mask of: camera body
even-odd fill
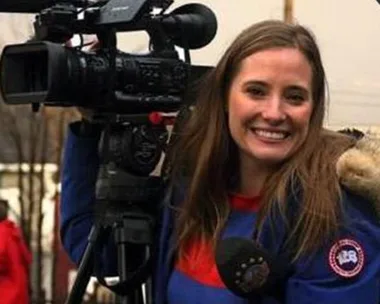
[[[47,7],[46,1],[40,6],[42,10],[36,16],[34,24],[35,38],[31,41],[25,43],[5,46],[0,59],[0,88],[3,99],[8,104],[24,104],[56,106],[76,106],[96,109],[103,113],[118,113],[125,114],[148,113],[154,111],[169,112],[178,110],[183,102],[185,94],[195,81],[204,75],[211,67],[190,65],[189,49],[197,49],[206,45],[214,38],[217,28],[216,17],[210,9],[200,4],[188,4],[180,7],[169,14],[165,14],[166,9],[171,5],[172,1],[132,0],[113,0],[92,2],[64,0]],[[119,51],[116,47],[116,33],[122,31],[138,31],[145,30],[150,38],[150,48],[148,54],[130,54]],[[79,47],[67,46],[74,34],[97,34],[100,47],[96,50],[85,52]],[[183,47],[187,60],[180,59],[175,46]]]
[[[131,113],[138,113],[150,111],[173,111],[178,108],[181,103],[182,95],[185,90],[189,75],[189,65],[177,58],[150,54],[146,56],[138,55],[130,55],[120,52],[112,59],[108,49],[101,49],[93,53],[88,53],[55,43],[43,41],[5,47],[2,62],[2,90],[5,102],[12,104],[43,103],[50,106],[77,106],[93,108],[110,112]],[[112,70],[110,60],[116,60]],[[111,88],[112,94],[108,95]]]

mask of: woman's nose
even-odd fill
[[[286,117],[281,100],[281,98],[276,96],[273,96],[265,102],[264,106],[262,110],[262,117],[269,122],[275,123],[282,122]]]

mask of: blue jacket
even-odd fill
[[[380,303],[380,228],[379,221],[372,203],[360,196],[354,194],[350,189],[343,191],[344,218],[339,235],[330,241],[313,256],[300,258],[294,265],[294,272],[286,283],[285,304],[315,304],[319,303],[332,304],[340,303],[351,304],[361,303],[374,304]],[[99,163],[97,152],[98,136],[84,137],[78,137],[70,130],[66,143],[64,154],[62,180],[61,213],[61,236],[64,247],[74,262],[79,263],[87,243],[87,238],[94,221],[93,207],[95,199],[95,185]],[[172,238],[171,229],[173,221],[172,215],[169,209],[164,207],[161,219],[159,238],[159,250],[154,273],[154,304],[165,304],[166,300],[168,279],[173,268],[173,258],[170,252]],[[276,238],[268,229],[264,230],[261,240],[265,248],[275,255],[279,253],[285,237],[285,230],[280,222],[276,226]],[[109,273],[116,269],[115,260],[115,250],[111,250],[102,253],[102,262]],[[174,194],[174,201],[180,201],[183,193],[177,190]],[[262,299],[262,303],[273,303]],[[367,193],[373,190],[365,189]]]

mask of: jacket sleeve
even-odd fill
[[[338,303],[353,304],[361,303],[372,304],[380,304],[380,228],[379,221],[374,212],[367,208],[370,204],[358,196],[345,192],[344,197],[345,214],[342,226],[339,233],[333,240],[329,241],[314,255],[304,258],[295,264],[295,273],[287,281],[286,296],[286,304],[334,304]]]
[[[100,131],[93,134],[81,135],[79,131],[80,126],[80,122],[75,122],[69,126],[68,136],[65,143],[63,159],[63,166],[61,179],[62,183],[62,189],[60,207],[60,216],[61,224],[60,228],[61,238],[64,248],[75,263],[79,264],[88,242],[88,237],[94,222],[95,187],[99,165],[98,150],[98,144],[100,136]],[[102,262],[104,262],[105,272],[112,272],[116,266],[111,262],[116,260],[112,256],[115,250],[107,250],[106,254],[97,252],[95,254],[102,257]]]

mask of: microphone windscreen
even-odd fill
[[[213,11],[205,5],[196,3],[191,3],[179,7],[173,11],[162,20],[165,30],[169,36],[177,46],[190,49],[198,49],[207,45],[214,39],[217,31],[217,20]]]
[[[286,275],[286,265],[281,265],[281,261],[277,261],[263,248],[252,240],[235,237],[231,237],[222,240],[217,244],[215,256],[217,268],[221,278],[228,289],[238,296],[245,298],[252,298],[256,296],[265,294],[277,297],[281,293],[280,288]]]

